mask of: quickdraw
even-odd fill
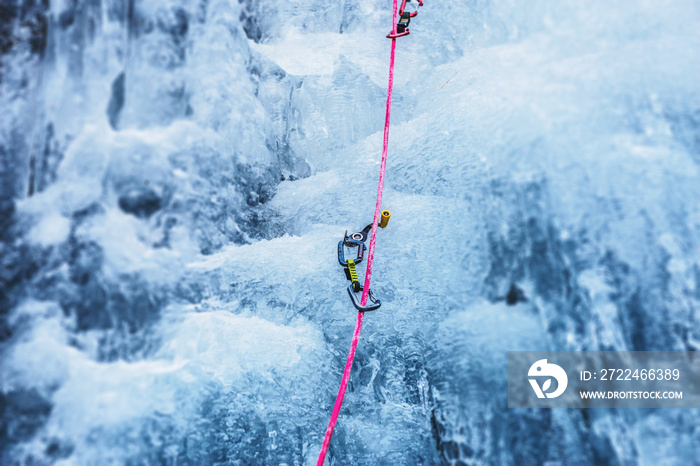
[[[412,0],[402,0],[401,6],[399,10],[399,20],[396,25],[395,31],[390,32],[386,37],[392,39],[408,35],[410,32],[408,27],[410,23],[411,18],[415,17],[418,13],[418,11],[409,12],[405,11],[406,3]],[[418,0],[419,7],[424,5],[422,0]]]
[[[363,230],[348,235],[347,230],[343,239],[338,242],[338,262],[343,267],[347,279],[351,282],[347,289],[348,293],[355,308],[360,312],[365,312],[377,310],[381,305],[381,301],[374,296],[371,290],[368,290],[368,296],[370,303],[363,306],[358,298],[357,293],[361,293],[364,289],[360,282],[358,275],[356,266],[363,261],[365,249],[366,249],[365,242],[372,228],[372,224],[368,224]],[[388,224],[391,214],[387,209],[381,212],[380,228],[385,228]],[[345,256],[345,247],[358,249],[354,259],[347,259]]]

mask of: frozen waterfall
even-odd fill
[[[355,317],[335,255],[337,240],[371,222],[380,159],[391,28],[391,1],[263,0],[4,0],[0,7],[0,439],[2,464],[231,464],[314,465],[347,355]],[[384,206],[393,212],[390,227],[379,232],[372,291],[385,303],[379,311],[367,315],[347,395],[329,454],[329,464],[576,465],[692,465],[700,458],[699,410],[522,410],[506,408],[507,350],[700,350],[700,5],[694,0],[591,1],[426,0],[407,37],[399,38]]]

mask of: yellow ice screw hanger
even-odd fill
[[[391,213],[391,212],[387,210],[383,210],[381,213],[380,224],[378,225],[382,228],[385,228],[388,224],[390,219]]]

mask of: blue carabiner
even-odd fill
[[[355,264],[358,264],[362,262],[364,256],[365,246],[366,245],[362,242],[354,239],[349,238],[339,241],[338,246],[338,260],[341,266],[346,267],[348,266],[348,262],[345,258],[344,251],[344,243],[351,247],[356,246],[358,247],[357,257],[354,260]]]
[[[381,301],[375,298],[370,289],[368,296],[372,303],[371,305],[361,306],[361,303],[357,299],[356,293],[354,292],[352,284],[347,289],[350,296],[353,304],[359,312],[373,311],[377,309],[381,306]],[[360,284],[358,292],[362,292],[364,287]]]

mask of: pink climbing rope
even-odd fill
[[[387,101],[383,140],[383,147],[378,186],[376,203],[371,232],[364,285],[360,305],[365,306],[367,302],[370,286],[377,231],[381,212],[381,206],[388,148],[391,106],[395,58],[396,38],[391,40],[391,47]],[[358,312],[357,319],[347,360],[338,393],[317,462],[317,466],[323,466],[344,397],[349,379],[361,331],[364,313]],[[397,0],[393,0],[392,34],[396,34],[397,12]]]

